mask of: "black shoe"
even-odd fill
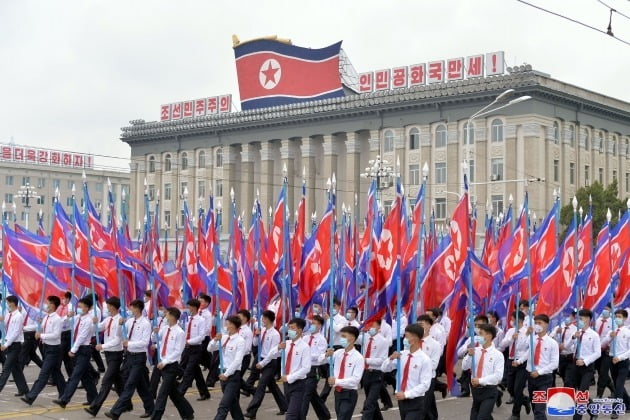
[[[99,368],[98,371],[100,373],[104,373],[106,371],[104,367],[103,368]]]
[[[443,388],[441,392],[443,400],[444,399],[445,399],[447,395],[447,389],[445,388]]]
[[[55,383],[52,381],[48,381],[47,384],[47,386],[55,386]]]
[[[240,393],[242,395],[245,397],[249,397],[251,396],[251,392],[250,394],[249,392],[245,390],[241,390]]]
[[[208,400],[210,399],[210,395],[203,395],[198,398],[197,397],[197,401],[203,401]]]
[[[98,412],[90,407],[86,407],[88,408],[84,408],[84,411],[91,415],[91,416],[96,417],[98,413],[96,413]]]
[[[14,397],[21,397],[25,395],[27,393],[21,392],[17,392],[19,393],[14,394]]]
[[[286,412],[282,410],[281,410],[275,414],[278,416],[281,416],[285,415]]]
[[[252,413],[248,413],[250,412],[244,414],[244,417],[249,419],[254,420],[256,419],[256,415]]]
[[[133,404],[130,403],[124,411],[125,412],[132,412],[133,410]]]
[[[57,399],[56,399],[52,401],[54,404],[61,406],[60,407],[65,409],[67,403],[61,400]]]
[[[529,400],[527,399],[525,399],[524,404],[527,416],[528,415],[529,415],[531,411],[531,404]]]
[[[29,405],[29,406],[33,404],[34,400],[32,400],[25,396],[24,396],[20,398],[22,401]]]
[[[138,417],[140,418],[150,418],[152,414],[153,413],[146,412],[144,413],[143,414]]]
[[[105,416],[112,419],[117,420],[119,419],[119,416],[114,414],[109,411],[108,411],[104,413]]]
[[[512,397],[511,396],[507,402],[506,400],[506,404],[513,404],[514,402],[514,398]]]
[[[385,411],[389,410],[393,408],[393,406],[388,404],[389,405],[384,405],[381,411]]]
[[[470,393],[468,392],[463,392],[462,394],[461,392],[460,398],[466,398],[470,397]]]
[[[82,405],[85,406],[90,406],[90,402],[83,402]]]

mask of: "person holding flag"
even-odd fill
[[[360,332],[356,327],[350,326],[346,326],[341,329],[339,342],[342,348],[336,350],[328,348],[325,356],[333,358],[333,376],[328,378],[328,383],[330,387],[334,388],[335,404],[335,410],[338,420],[351,420],[358,398],[358,390],[364,371],[365,360],[361,353],[356,350],[355,343],[359,336]]]
[[[595,368],[597,372],[597,397],[602,399],[605,389],[608,388],[613,395],[615,392],[612,379],[610,377],[611,358],[609,354],[611,341],[610,333],[613,328],[612,324],[614,321],[611,315],[611,305],[607,303],[595,323],[595,330],[598,334],[600,338],[601,350],[601,357],[596,361]]]
[[[577,331],[577,328],[575,324],[575,318],[576,312],[572,311],[570,315],[565,318],[561,326],[557,327],[555,334],[555,338],[559,345],[559,349],[560,353],[559,358],[559,366],[557,371],[562,380],[566,384],[567,382],[567,375],[566,377],[567,367],[574,361],[574,352],[572,349],[572,340]],[[554,385],[555,383],[555,377],[554,379]]]
[[[623,309],[619,309],[615,311],[616,330],[610,332],[611,340],[614,340],[611,371],[615,385],[615,390],[614,397],[623,400],[626,408],[630,406],[630,398],[625,388],[625,381],[628,376],[630,360],[630,328],[626,324],[628,317],[628,311]],[[619,414],[613,413],[610,419],[617,419]]]
[[[430,328],[434,320],[429,315],[422,315],[418,317],[418,323],[423,329],[424,335],[420,343],[420,349],[431,359],[432,365],[432,376],[430,388],[425,395],[425,401],[424,420],[437,420],[439,415],[435,398],[436,385],[437,379],[437,371],[440,361],[442,358],[444,348],[434,339],[430,336]]]
[[[381,319],[376,319],[366,333],[370,336],[366,341],[364,337],[365,348],[363,353],[365,360],[365,370],[363,375],[362,386],[366,394],[362,412],[364,420],[377,419],[383,419],[378,402],[383,385],[383,371],[381,367],[388,355],[389,347],[391,343],[380,333]]]
[[[200,395],[197,401],[202,401],[210,399],[210,395],[207,388],[205,379],[201,370],[200,364],[202,360],[202,355],[205,350],[202,346],[206,334],[206,322],[199,312],[201,302],[197,299],[189,299],[187,305],[190,315],[185,328],[186,336],[186,340],[184,353],[182,357],[181,365],[184,371],[182,380],[179,386],[180,394],[184,395],[194,380]]]
[[[310,349],[311,361],[311,369],[306,379],[304,396],[302,404],[302,418],[307,418],[309,409],[309,405],[312,405],[318,419],[327,419],[331,418],[329,410],[317,392],[317,387],[320,377],[328,377],[328,364],[325,359],[325,355],[328,345],[327,341],[321,331],[325,322],[323,318],[318,315],[314,315],[310,324],[309,333],[302,338],[308,345]]]
[[[522,395],[527,383],[527,375],[525,363],[527,359],[529,348],[527,332],[527,328],[524,324],[525,315],[522,311],[512,312],[510,323],[511,327],[507,332],[501,346],[504,348],[509,348],[508,371],[508,391],[512,398],[507,404],[514,404],[512,410],[512,420],[520,418],[521,407],[524,405],[528,415],[531,411],[531,407],[528,398]]]

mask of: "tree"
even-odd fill
[[[584,211],[584,216],[588,215],[589,207],[589,197],[592,197],[593,229],[594,243],[601,228],[605,222],[607,210],[610,209],[612,214],[611,225],[617,223],[620,212],[627,211],[626,201],[618,199],[618,185],[616,179],[605,188],[598,182],[594,182],[590,187],[583,187],[578,190],[576,194],[578,202],[578,211],[581,206]],[[564,228],[563,236],[574,217],[573,206],[570,201],[568,204],[562,207],[560,214],[560,222]]]

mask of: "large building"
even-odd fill
[[[14,217],[13,208],[15,203],[15,217],[18,223],[25,227],[28,223],[29,230],[34,231],[37,227],[40,210],[46,231],[51,228],[52,208],[55,191],[59,189],[59,199],[69,215],[72,209],[72,189],[75,185],[75,198],[79,205],[83,205],[83,170],[86,174],[86,180],[90,197],[97,210],[101,211],[102,222],[106,222],[108,201],[108,178],[111,184],[116,214],[121,215],[123,190],[128,197],[130,189],[130,175],[128,171],[97,168],[94,164],[94,156],[66,151],[59,151],[12,144],[0,144],[0,198],[5,205],[4,217],[10,220]]]
[[[505,74],[445,83],[359,94],[350,94],[345,97],[175,121],[147,122],[136,120],[122,130],[122,140],[131,146],[131,220],[142,219],[144,212],[142,193],[146,178],[150,199],[161,191],[161,220],[166,222],[172,236],[175,228],[175,217],[181,217],[183,192],[187,188],[190,208],[207,207],[207,197],[212,193],[225,210],[228,206],[230,189],[234,189],[239,213],[244,212],[247,222],[258,190],[263,209],[274,205],[282,184],[283,166],[287,166],[290,210],[296,209],[300,198],[303,173],[307,192],[307,212],[321,215],[326,205],[326,180],[336,173],[339,205],[346,202],[355,212],[354,195],[358,195],[360,216],[364,217],[367,192],[370,180],[362,176],[371,161],[380,155],[394,167],[398,159],[405,192],[412,203],[421,184],[423,163],[428,163],[427,203],[434,203],[437,223],[446,223],[454,208],[462,187],[463,161],[467,163],[471,186],[471,199],[478,204],[478,214],[483,215],[489,201],[495,215],[504,210],[511,194],[517,207],[523,202],[527,178],[531,208],[537,219],[542,219],[552,206],[555,190],[559,190],[562,203],[567,204],[577,189],[596,181],[606,184],[617,178],[621,197],[630,195],[630,104],[553,78],[528,66],[518,66]],[[507,89],[514,89],[514,97],[529,95],[530,99],[474,120],[467,134],[467,119]],[[387,180],[382,180],[380,195],[385,210],[394,198],[394,189]]]

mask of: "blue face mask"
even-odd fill
[[[165,314],[164,311],[160,310],[158,312],[158,316],[162,318],[166,315]]]
[[[602,312],[602,316],[605,320],[606,319],[610,317],[610,311],[608,310],[603,310]]]
[[[340,338],[340,343],[341,347],[346,348],[348,346],[348,342],[347,338],[343,337]]]
[[[485,344],[485,338],[481,336],[475,336],[474,339],[475,344],[479,344],[480,346],[484,346]]]
[[[583,329],[585,325],[584,321],[580,320],[577,323],[578,330],[579,329]]]
[[[349,313],[345,313],[347,314],[345,315],[347,320],[351,320],[351,313],[347,312]]]
[[[404,338],[403,341],[403,346],[405,350],[409,350],[410,348],[410,343],[408,339],[406,338]]]
[[[294,314],[295,318],[300,318],[301,312],[299,311],[295,311]]]
[[[78,315],[83,315],[83,313],[84,313],[82,308],[78,307],[80,308],[77,308],[76,313]]]
[[[371,337],[375,336],[378,332],[376,328],[370,328],[368,332],[368,333]]]
[[[332,315],[334,316],[338,314],[338,310],[337,309],[333,309],[332,311]]]
[[[292,340],[294,340],[297,336],[297,331],[293,330],[288,330],[287,334],[289,339]]]
[[[564,324],[565,326],[569,326],[571,323],[571,319],[567,317],[567,318],[564,319]]]
[[[49,306],[46,302],[43,306],[43,310],[46,312],[50,311],[49,310]]]
[[[308,331],[311,335],[312,334],[316,333],[316,329],[315,325],[311,324]]]
[[[615,321],[616,325],[619,327],[623,326],[624,322],[622,318],[616,318]]]

